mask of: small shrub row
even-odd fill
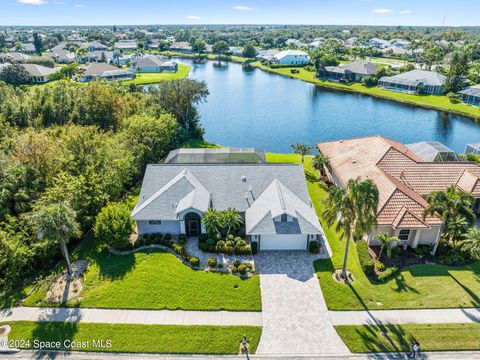
[[[249,263],[242,263],[238,260],[235,260],[233,264],[232,272],[235,273],[241,273],[239,274],[244,275],[248,272],[252,272],[253,270],[253,265]]]
[[[367,276],[371,276],[375,274],[375,270],[373,262],[371,257],[369,253],[368,246],[367,242],[364,240],[360,240],[356,242],[356,244],[357,252],[360,263],[361,266],[363,271]]]
[[[318,241],[311,241],[309,244],[309,251],[314,254],[318,254],[320,252],[320,248],[319,243]]]
[[[383,283],[385,283],[389,281],[395,277],[399,272],[400,268],[396,265],[385,269],[385,267],[383,267],[384,269],[384,271],[380,272],[377,276],[376,278],[378,282]]]
[[[247,244],[245,240],[240,237],[236,237],[231,234],[226,237],[225,240],[204,237],[200,238],[198,243],[199,249],[205,252],[218,253],[222,253],[230,255],[248,255],[252,254],[251,246]]]

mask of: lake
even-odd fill
[[[235,147],[255,147],[272,152],[291,152],[290,145],[299,142],[313,145],[319,142],[347,138],[375,135],[382,135],[406,144],[422,141],[439,141],[457,152],[463,152],[466,144],[480,142],[480,126],[469,118],[411,106],[358,94],[345,93],[319,88],[312,84],[265,72],[258,69],[248,72],[244,71],[239,64],[231,63],[222,67],[211,61],[204,64],[195,64],[189,60],[182,59],[177,61],[193,66],[189,77],[207,82],[210,93],[206,103],[200,105],[201,122],[205,129],[205,140],[218,144]]]

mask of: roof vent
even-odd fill
[[[246,176],[242,176],[241,180],[243,181],[241,182],[246,182],[247,181],[247,177]]]
[[[355,164],[358,162],[356,160],[352,160],[352,163]]]

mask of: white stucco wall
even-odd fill
[[[139,234],[160,233],[164,234],[169,233],[173,235],[177,235],[181,233],[180,228],[180,221],[170,220],[166,221],[162,221],[162,225],[149,225],[147,221],[137,221],[137,226]]]
[[[419,238],[418,245],[430,245],[435,244],[438,238],[439,232],[441,228],[440,226],[432,226],[432,228],[430,229],[421,230],[421,233]]]

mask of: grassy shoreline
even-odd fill
[[[110,324],[100,323],[88,323],[40,322],[21,321],[0,323],[0,325],[10,324],[12,330],[8,339],[19,348],[39,350],[39,342],[50,342],[50,344],[44,344],[44,350],[69,350],[76,351],[146,353],[169,354],[238,354],[240,341],[245,333],[249,341],[251,354],[256,351],[261,333],[261,327],[245,326],[213,326],[197,325],[193,326],[171,325]],[[103,347],[95,346],[94,342],[103,341]],[[106,342],[110,340],[110,347]],[[51,342],[58,342],[56,345]]]
[[[335,82],[327,81],[316,78],[314,73],[301,68],[294,68],[300,71],[296,74],[291,74],[291,67],[277,68],[271,68],[257,61],[250,63],[254,67],[267,72],[314,84],[325,89],[331,89],[345,92],[354,93],[371,96],[376,98],[388,100],[419,107],[468,117],[480,122],[480,108],[476,108],[462,103],[456,104],[452,104],[446,96],[429,96],[415,95],[386,90],[376,87],[366,87],[359,83],[349,85]],[[195,54],[187,54],[172,52],[162,52],[163,55],[185,58],[194,58]],[[231,56],[228,60],[235,63],[243,63],[247,58]],[[218,60],[218,55],[206,54],[208,60]]]
[[[405,352],[410,351],[413,343],[417,341],[420,345],[420,351],[457,351],[480,350],[480,339],[477,335],[480,330],[480,324],[470,323],[455,323],[453,324],[421,324],[389,325],[379,326],[375,325],[355,326],[336,326],[335,328],[341,338],[352,353],[393,352]]]

